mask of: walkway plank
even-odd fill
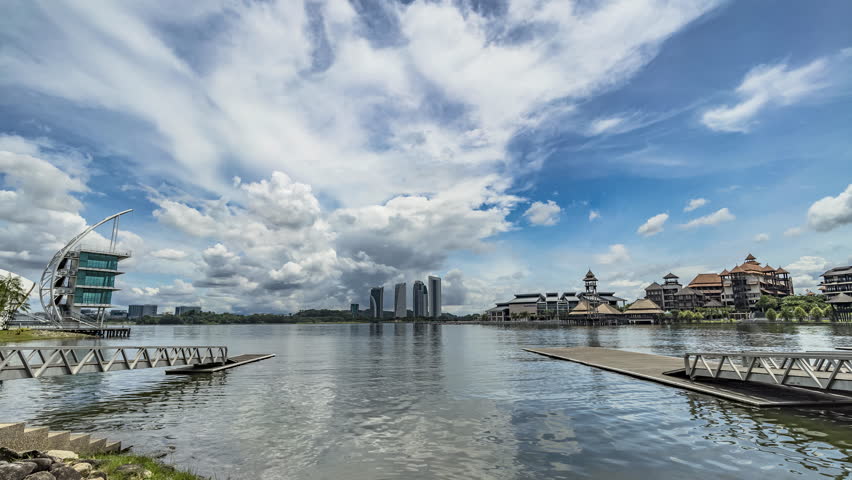
[[[199,365],[192,367],[168,370],[164,373],[169,374],[190,374],[211,373],[221,371],[274,357],[274,354],[246,354],[228,358],[226,364],[220,365],[213,365],[209,366]]]
[[[692,381],[684,375],[683,358],[678,358],[597,347],[572,347],[568,348],[526,348],[525,351],[557,359],[565,360],[630,376],[758,407],[822,406],[852,405],[852,397],[803,389],[794,387],[783,387],[736,380],[712,380]]]

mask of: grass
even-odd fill
[[[147,480],[201,480],[204,478],[188,472],[179,471],[173,467],[161,463],[151,458],[137,455],[119,454],[97,454],[90,457],[105,462],[95,469],[105,472],[110,480],[120,480],[133,478],[133,475],[129,475],[118,473],[115,470],[122,465],[131,464],[139,465],[153,473]]]
[[[19,329],[0,330],[0,343],[13,342],[20,342],[37,340],[54,339],[88,338],[91,336],[77,333],[62,332],[41,330],[33,329],[21,328]]]

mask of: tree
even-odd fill
[[[10,274],[4,278],[0,278],[0,329],[4,330],[8,329],[8,323],[17,311],[28,312],[30,307],[29,306],[28,298],[30,290],[24,288],[20,278]]]
[[[767,320],[771,321],[775,321],[776,320],[778,316],[777,312],[773,308],[769,308],[766,312],[766,316]]]
[[[793,316],[801,322],[806,320],[808,317],[808,312],[801,306],[799,306],[794,309]]]
[[[811,308],[810,312],[810,316],[813,321],[819,321],[824,316],[824,312],[823,311],[818,305],[815,305]]]
[[[790,321],[793,317],[793,310],[789,307],[783,307],[781,310],[781,315],[780,313],[781,318],[785,321]]]
[[[762,295],[756,304],[756,307],[765,313],[769,309],[773,309],[778,308],[779,302],[777,298],[770,296],[766,295]]]

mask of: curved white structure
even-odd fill
[[[50,322],[59,325],[69,321],[80,323],[86,323],[79,312],[75,311],[68,302],[74,298],[76,284],[77,268],[71,260],[81,241],[94,229],[110,221],[114,220],[109,250],[103,253],[115,255],[114,249],[118,233],[118,221],[119,217],[132,211],[132,208],[110,216],[91,226],[76,236],[54,255],[43,272],[39,284],[39,294],[42,307]],[[104,306],[98,306],[101,317]],[[130,255],[120,255],[125,258]]]

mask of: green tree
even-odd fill
[[[797,320],[801,322],[807,320],[808,316],[808,312],[802,307],[804,306],[798,306],[793,310],[793,315]]]
[[[762,295],[756,304],[756,307],[765,313],[769,309],[775,309],[779,307],[779,302],[777,298],[770,296],[766,295]]]
[[[25,289],[19,277],[10,274],[4,278],[0,278],[0,329],[8,329],[8,323],[17,311],[28,312],[30,308],[28,298],[30,290]]]
[[[810,316],[813,321],[817,321],[821,320],[824,315],[824,314],[823,310],[817,305],[815,305],[811,308],[810,312]]]
[[[778,316],[777,312],[773,308],[769,308],[766,312],[766,316],[767,320],[771,321],[775,321],[776,320]]]
[[[780,315],[783,320],[789,322],[793,317],[793,310],[789,307],[784,307],[781,309],[781,313]]]

